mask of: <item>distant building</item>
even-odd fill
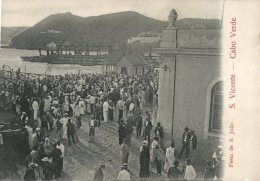
[[[115,72],[119,74],[135,75],[144,73],[147,69],[148,67],[148,63],[143,56],[139,54],[129,53],[123,54],[123,52],[119,51],[115,51],[108,54],[107,58],[107,62],[105,63],[104,72],[107,73],[111,72]]]
[[[52,30],[53,29],[49,30],[48,29],[48,33],[57,34],[62,33],[62,31]]]
[[[47,47],[47,48],[51,50],[55,50],[57,48],[57,44],[55,42],[51,42],[45,46]]]
[[[128,40],[128,45],[127,43],[128,51],[130,52],[134,52],[140,54],[142,54],[148,62],[148,63],[152,64],[157,63],[157,62],[159,55],[153,52],[153,48],[159,47],[160,40],[161,38],[161,34],[156,32],[148,31],[149,32],[144,32],[140,33],[137,37],[133,37],[129,39]]]
[[[150,31],[146,32],[143,32],[136,37],[131,37],[133,38],[128,39],[128,43],[130,44],[139,41],[137,42],[144,43],[154,43],[159,41],[161,37],[162,36],[158,33]]]

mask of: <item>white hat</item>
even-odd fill
[[[223,146],[221,145],[220,144],[217,148],[221,149],[222,150],[223,150]]]
[[[145,141],[144,139],[143,144],[148,145],[148,141],[146,139]]]
[[[47,161],[51,163],[52,162],[52,158],[45,157],[41,160],[43,161]]]

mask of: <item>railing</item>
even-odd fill
[[[19,72],[19,73],[16,71],[12,71],[8,70],[0,69],[0,78],[3,79],[8,79],[6,80],[14,79],[12,80],[19,79],[32,79],[30,80],[37,79],[42,79],[47,77],[51,77],[51,75],[43,74],[28,73],[24,72]]]

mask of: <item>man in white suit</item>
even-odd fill
[[[107,99],[105,99],[103,105],[103,112],[104,122],[107,122],[108,118],[108,113],[109,105],[107,101]]]

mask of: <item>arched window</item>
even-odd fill
[[[223,82],[221,81],[219,82],[217,82],[213,87],[211,93],[211,97],[210,112],[209,129],[210,132],[220,133],[222,128],[222,121],[223,103]]]

